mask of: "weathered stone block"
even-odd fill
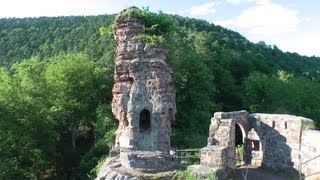
[[[200,160],[201,164],[211,167],[221,167],[225,168],[227,165],[227,152],[228,148],[225,146],[207,146],[209,147],[202,148],[201,151],[201,158]]]
[[[178,159],[177,156],[159,152],[143,151],[123,151],[125,152],[120,152],[120,156],[121,164],[124,168],[138,170],[142,172],[148,172],[150,173],[155,172],[159,172],[171,170],[176,167],[177,167],[178,163]]]

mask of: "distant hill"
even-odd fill
[[[19,19],[15,18],[7,19],[0,19],[0,65],[9,65],[13,63],[32,56],[39,56],[43,59],[64,52],[84,52],[95,58],[101,58],[107,49],[108,44],[110,40],[106,39],[99,34],[99,27],[107,26],[113,23],[114,15],[103,15],[101,16],[88,16],[52,17],[28,18]]]
[[[98,16],[80,16],[58,17],[22,18],[18,18],[0,19],[0,65],[9,65],[15,62],[32,56],[49,57],[62,52],[85,52],[94,58],[99,59],[109,50],[107,48],[111,40],[105,37],[100,36],[99,32],[99,28],[112,25],[115,15],[100,15]],[[174,15],[173,18],[176,22],[176,31],[180,32],[185,31],[189,31],[188,38],[196,38],[195,35],[198,33],[209,39],[203,39],[204,42],[195,41],[192,43],[203,43],[206,49],[213,53],[213,56],[219,58],[230,58],[236,60],[241,60],[245,59],[246,63],[250,62],[251,69],[266,72],[271,72],[277,69],[283,69],[291,72],[300,73],[306,71],[314,71],[320,67],[319,58],[302,56],[296,53],[284,53],[274,45],[267,45],[262,41],[256,44],[252,43],[238,33],[202,20],[195,19]]]
[[[179,59],[184,58],[185,54],[178,51],[192,51],[196,53],[198,62],[203,62],[213,74],[215,86],[218,90],[215,97],[216,101],[222,105],[222,109],[227,110],[237,109],[241,107],[241,96],[236,92],[227,90],[227,86],[232,89],[238,89],[233,86],[241,86],[244,79],[252,72],[260,72],[266,74],[272,74],[281,69],[299,76],[305,72],[312,73],[320,69],[320,58],[303,56],[296,53],[283,52],[274,45],[267,45],[262,41],[256,44],[249,41],[244,37],[238,33],[216,25],[207,22],[207,21],[174,15],[166,15],[174,21],[169,44],[170,52],[169,61],[174,69]],[[96,61],[112,57],[115,48],[113,34],[103,35],[101,28],[108,27],[110,30],[116,15],[101,15],[97,16],[79,16],[57,17],[21,18],[0,19],[0,66],[9,66],[14,63],[35,56],[45,59],[63,53],[75,53],[82,52],[88,55]]]

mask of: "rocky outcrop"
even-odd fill
[[[144,32],[144,26],[137,17],[132,16],[122,17],[121,16],[116,19],[114,28],[116,43],[116,50],[114,79],[115,83],[113,89],[112,111],[119,123],[116,133],[116,140],[115,147],[120,149],[133,150],[170,152],[170,143],[171,121],[173,121],[176,111],[174,91],[172,85],[172,81],[169,68],[165,61],[167,53],[166,49],[159,47],[149,48],[139,39],[138,35]]]

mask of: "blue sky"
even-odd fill
[[[9,17],[27,17],[50,16],[83,15],[92,15],[116,13],[125,8],[130,6],[145,7],[149,7],[151,11],[156,12],[160,10],[167,13],[197,18],[206,20],[211,23],[217,24],[240,33],[252,42],[264,41],[268,44],[277,46],[284,51],[297,52],[302,55],[312,56],[313,55],[320,56],[320,11],[316,9],[320,7],[320,1],[314,0],[156,0],[74,0],[0,0],[0,18]]]

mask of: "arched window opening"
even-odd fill
[[[144,132],[150,129],[151,124],[150,121],[150,112],[147,110],[145,109],[140,112],[139,125],[140,132]]]
[[[260,149],[260,141],[258,140],[251,140],[251,145],[252,151],[259,151]]]

